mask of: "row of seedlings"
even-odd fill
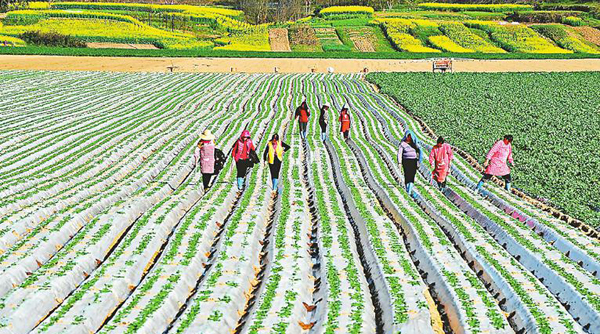
[[[488,233],[526,268],[538,278],[558,299],[585,330],[594,332],[600,318],[598,318],[600,290],[598,285],[600,281],[578,264],[547,242],[539,235],[518,220],[502,211],[488,201],[468,191],[463,185],[454,183],[451,181],[452,188],[445,192],[449,198],[466,213],[477,221]],[[569,322],[563,319],[564,324]],[[556,314],[561,314],[557,310]]]
[[[454,332],[465,333],[486,331],[494,333],[508,333],[513,332],[505,316],[490,294],[479,281],[472,279],[475,275],[434,220],[421,211],[417,205],[394,179],[389,169],[377,163],[379,160],[371,148],[362,150],[366,158],[373,181],[370,187],[389,199],[386,209],[393,212],[392,215],[404,233],[408,245],[415,262],[422,271],[427,281],[434,290],[438,299],[444,308],[447,323]],[[332,91],[339,89],[338,99],[342,96],[351,94],[342,82],[332,83]],[[358,125],[352,127],[352,137],[361,136]]]
[[[343,142],[341,136],[334,134],[330,138],[340,163],[340,169],[346,184],[350,187],[353,199],[366,225],[370,245],[374,250],[377,258],[377,262],[381,265],[387,288],[391,297],[391,306],[393,310],[393,328],[397,331],[409,333],[433,333],[436,329],[441,330],[441,320],[427,288],[411,260],[410,256],[405,247],[403,239],[395,225],[387,215],[361,176],[357,162],[352,156],[347,147]],[[341,101],[336,101],[340,106]]]
[[[526,225],[544,238],[549,243],[558,249],[571,259],[577,262],[596,277],[600,279],[600,241],[587,235],[585,231],[574,227],[562,220],[557,219],[526,201],[511,195],[503,189],[488,182],[487,189],[480,192],[492,204],[521,223]],[[475,191],[476,184],[481,176],[480,172],[473,168],[466,159],[458,155],[452,168],[452,173],[460,183]],[[384,97],[376,96],[376,102],[381,104],[394,118],[417,132],[421,138],[425,139],[427,146],[431,146],[432,142],[421,130],[420,125],[401,109],[396,107],[390,100]]]
[[[509,319],[517,331],[547,333],[551,332],[560,333],[572,333],[581,332],[581,327],[577,325],[562,306],[536,278],[485,232],[478,224],[458,210],[442,195],[425,181],[423,186],[418,186],[420,195],[424,198],[426,208],[476,272],[478,276],[492,293],[501,306],[509,314]],[[397,143],[386,138],[381,134],[390,132],[368,112],[361,112],[361,122],[368,140],[386,163],[386,167],[395,172],[395,181],[400,181],[398,177],[399,173],[398,167],[392,162],[392,157],[395,152],[395,145],[389,146],[389,142]],[[364,110],[370,110],[370,106],[362,105],[356,96],[355,105]]]
[[[61,332],[67,329],[72,332],[95,332],[111,317],[133,290],[139,287],[140,283],[161,256],[174,229],[201,199],[201,174],[194,171],[175,192],[148,211],[136,223],[109,259],[105,261],[89,280],[85,282],[86,287],[75,292],[75,296],[68,300],[49,318],[41,324],[39,332]],[[223,144],[232,144],[242,125],[244,112],[239,106],[245,102],[235,102],[232,110],[222,103],[215,105],[216,110],[224,109],[229,117],[220,117],[210,124],[214,132],[219,135]],[[188,151],[184,159],[190,159],[192,152]],[[227,130],[226,136],[223,130]],[[229,123],[230,118],[233,122]]]
[[[307,326],[312,322],[308,314],[313,310],[313,294],[310,290],[314,288],[315,278],[312,271],[311,242],[310,234],[305,232],[310,230],[310,210],[308,202],[308,193],[300,174],[303,168],[303,163],[301,155],[301,140],[297,133],[299,129],[296,122],[292,122],[288,127],[285,141],[289,143],[291,148],[286,155],[281,172],[281,177],[283,188],[280,197],[279,214],[273,230],[274,234],[271,240],[262,246],[270,248],[269,257],[270,269],[264,282],[257,304],[249,315],[246,327],[246,333],[256,333],[296,331],[302,326]],[[293,110],[288,103],[291,97],[289,88],[282,92],[279,110],[286,112]],[[286,80],[287,85],[298,82],[298,78]]]
[[[2,299],[5,307],[0,310],[4,326],[15,325],[11,319],[18,319],[20,313],[27,312],[29,303],[35,303],[44,300],[43,307],[37,306],[40,312],[48,312],[61,303],[64,298],[104,260],[144,212],[170,195],[173,191],[190,173],[191,162],[186,154],[195,144],[197,128],[203,124],[210,124],[211,116],[219,117],[208,113],[199,113],[181,132],[179,140],[173,142],[156,155],[165,166],[149,166],[145,177],[154,177],[153,182],[141,187],[133,187],[134,191],[127,200],[122,200],[110,209],[95,217],[83,226],[78,222],[67,221],[62,228],[63,234],[58,231],[53,234],[64,239],[64,246],[46,263],[38,269],[30,273],[19,287],[13,290]],[[168,180],[165,168],[177,171],[176,177]],[[23,321],[18,325],[27,328],[35,324],[36,318],[30,317],[32,323]],[[33,262],[32,266],[38,265],[42,263]],[[73,234],[68,234],[70,227]],[[70,223],[77,224],[74,228]],[[49,248],[41,247],[42,251]],[[48,293],[54,297],[48,298]]]
[[[300,152],[302,143],[297,133],[298,127],[294,121],[288,129],[287,140],[291,147],[286,156],[281,173],[283,185],[280,202],[280,213],[274,229],[274,235],[272,243],[272,264],[260,298],[248,324],[247,333],[284,332],[298,328],[302,325],[308,325],[312,322],[307,313],[313,309],[313,295],[310,290],[314,288],[314,278],[312,274],[311,241],[310,234],[305,232],[310,230],[310,214],[307,199],[308,195],[300,174],[302,170],[303,164]]]
[[[189,306],[173,324],[173,331],[187,333],[221,333],[225,331],[234,331],[244,317],[247,306],[255,296],[251,293],[264,277],[265,264],[261,264],[260,260],[262,248],[262,242],[267,234],[277,197],[272,195],[268,182],[268,169],[256,165],[249,173],[246,188],[226,227],[218,248],[215,261],[207,273],[207,278],[189,302]],[[286,113],[274,108],[275,101],[265,108],[274,111],[276,115],[261,133],[255,136],[257,152],[262,152],[272,133],[281,133],[285,126]],[[280,80],[271,80],[281,91]]]
[[[329,160],[327,151],[320,139],[317,129],[317,117],[312,117],[310,129],[312,129],[307,138],[311,155],[310,167],[312,171],[314,180],[316,202],[321,220],[319,228],[322,245],[322,260],[321,268],[328,287],[326,298],[327,312],[320,326],[325,333],[332,333],[336,331],[376,333],[377,329],[375,310],[362,264],[357,251],[354,232],[342,205],[343,201],[333,182],[333,170]],[[311,77],[307,77],[304,81],[307,86],[313,81]],[[310,97],[313,92],[306,90],[302,92]],[[316,105],[313,99],[312,106]]]

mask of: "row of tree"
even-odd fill
[[[239,9],[244,11],[247,19],[253,23],[280,22],[297,19],[303,17],[314,14],[322,8],[331,6],[344,5],[361,5],[373,7],[378,10],[385,9],[390,9],[399,4],[412,4],[417,0],[236,0],[235,6]]]
[[[9,10],[9,9],[18,8],[24,8],[27,2],[27,0],[0,0],[0,12],[5,12]]]

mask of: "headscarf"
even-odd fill
[[[241,135],[240,138],[242,141],[245,138],[250,138],[250,134],[248,130],[244,130]]]
[[[406,141],[409,135],[411,135],[410,136],[412,140],[412,144],[410,144],[417,152],[419,164],[422,160],[422,157],[421,150],[419,147],[419,140],[418,138],[412,130],[408,129],[407,129],[404,134],[403,139],[402,137],[402,142]]]

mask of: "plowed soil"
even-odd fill
[[[271,47],[271,51],[282,51],[287,52],[291,51],[288,35],[288,30],[285,28],[275,28],[269,30],[269,40]]]
[[[600,30],[587,26],[583,26],[579,27],[572,27],[577,31],[588,41],[595,44],[600,46]]]

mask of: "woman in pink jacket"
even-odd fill
[[[437,140],[437,143],[432,149],[429,156],[429,160],[430,164],[433,169],[432,176],[435,181],[440,189],[444,189],[446,186],[446,178],[449,172],[451,164],[453,157],[453,153],[450,145],[446,143],[443,137],[439,137]]]
[[[200,161],[200,170],[202,174],[203,184],[205,193],[208,190],[211,179],[214,175],[218,174],[221,167],[224,162],[225,158],[222,152],[215,147],[215,137],[208,128],[201,136],[194,153],[196,167]]]
[[[510,192],[511,186],[511,179],[510,170],[507,164],[507,160],[514,167],[512,148],[513,135],[507,135],[501,140],[497,141],[488,153],[484,165],[485,171],[482,178],[477,185],[477,190],[481,189],[485,181],[491,179],[492,175],[500,177],[505,180],[505,189]]]

